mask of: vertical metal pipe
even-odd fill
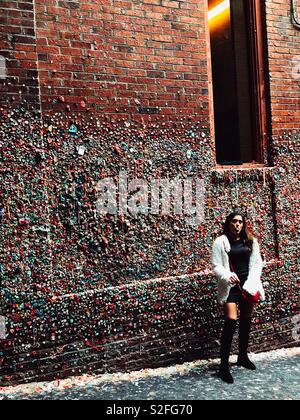
[[[297,11],[297,1],[299,0],[291,0],[291,19],[294,26],[298,29],[300,29],[300,21],[298,20]]]

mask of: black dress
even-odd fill
[[[240,285],[242,288],[248,278],[249,272],[250,252],[248,248],[244,244],[243,239],[236,241],[229,239],[230,244],[231,246],[231,250],[228,254],[229,258],[231,262],[231,271],[234,271],[240,279]],[[228,298],[226,303],[239,303],[241,300],[241,292],[239,286],[235,285],[236,286],[232,287]]]

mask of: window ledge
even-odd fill
[[[222,171],[227,170],[238,170],[257,169],[272,169],[272,168],[264,164],[254,163],[245,163],[241,165],[216,165],[213,169],[213,170],[218,170]]]

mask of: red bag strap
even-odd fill
[[[232,262],[229,256],[229,261],[231,270],[234,272],[235,272]]]

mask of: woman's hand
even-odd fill
[[[240,283],[240,281],[237,275],[235,274],[237,273],[231,273],[231,275],[229,279],[230,284],[234,286],[235,285]]]

